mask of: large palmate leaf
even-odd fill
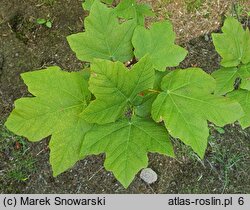
[[[250,91],[248,90],[235,90],[227,95],[228,97],[233,99],[239,102],[241,105],[245,113],[245,115],[241,118],[239,120],[240,123],[243,129],[244,129],[250,126]]]
[[[87,10],[91,10],[91,8],[94,2],[97,1],[99,1],[101,0],[83,0],[85,1],[82,3],[83,9]],[[102,2],[108,4],[112,4],[113,2],[113,0],[102,0],[101,1]]]
[[[136,98],[139,93],[145,90],[153,87],[154,81],[154,70],[151,63],[150,59],[146,56],[136,63],[130,71],[120,62],[113,62],[105,60],[96,60],[94,64],[91,65],[91,71],[92,71],[89,83],[89,88],[91,92],[95,95],[96,99],[83,111],[82,116],[86,121],[93,123],[103,124],[113,122],[119,118],[123,114],[125,110],[127,105],[135,103]]]
[[[56,176],[65,171],[74,165],[77,161],[82,159],[83,158],[80,154],[80,149],[85,137],[85,135],[93,126],[93,125],[86,122],[82,119],[81,118],[80,119],[79,114],[75,116],[74,121],[72,119],[72,124],[63,130],[56,132],[53,133],[49,144],[50,152],[50,163],[52,166],[53,171],[53,175]]]
[[[241,71],[240,80],[241,78],[240,84],[240,88],[242,89],[249,90],[250,92],[250,63],[246,65],[242,65],[240,68],[242,72]]]
[[[223,126],[226,124],[231,123],[243,116],[243,112],[241,106],[236,102],[221,96],[216,96],[211,94],[215,88],[215,80],[209,75],[197,68],[191,68],[186,70],[178,70],[170,73],[163,78],[161,88],[165,91],[159,94],[152,107],[152,116],[154,120],[158,122],[164,120],[165,125],[169,132],[173,137],[181,139],[185,144],[190,145],[197,154],[201,157],[203,157],[207,146],[207,139],[209,135],[209,130],[207,125],[207,121],[213,122],[218,126]]]
[[[212,34],[213,41],[216,49],[222,58],[221,65],[225,67],[233,67],[238,65],[241,63],[246,64],[250,62],[250,33],[248,28],[245,32],[242,26],[240,22],[239,22],[235,19],[231,17],[230,17],[225,20],[224,27],[223,25],[222,30],[223,34],[218,34],[216,33]]]
[[[250,92],[250,76],[247,77],[242,80],[241,79],[240,88],[242,89],[249,90]]]
[[[156,71],[155,74],[155,79],[153,87],[153,90],[149,90],[144,92],[140,97],[141,98],[139,103],[138,104],[135,108],[135,114],[141,117],[150,117],[151,115],[151,113],[152,105],[155,100],[157,96],[160,92],[161,88],[161,82],[164,77],[165,76],[169,73],[171,72],[169,71],[163,71],[165,72]]]
[[[82,119],[78,115],[84,110],[91,97],[87,83],[83,76],[83,72],[74,72],[70,73],[61,71],[59,67],[51,67],[45,70],[36,71],[22,74],[22,78],[28,87],[29,92],[35,96],[18,99],[15,103],[15,107],[5,124],[9,130],[21,136],[25,136],[31,141],[38,141],[52,134],[52,139],[50,143],[51,154],[51,158],[50,158],[54,173],[55,176],[73,165],[80,157],[80,149],[85,133],[92,127]]]
[[[138,104],[135,108],[135,113],[137,116],[144,117],[150,117],[151,115],[151,113],[152,105],[155,100],[157,96],[157,94],[156,94],[151,93],[146,95],[142,97],[141,98],[141,103]]]
[[[145,16],[154,16],[154,14],[151,9],[149,5],[145,4],[138,4],[137,5],[136,0],[122,0],[119,5],[115,8],[115,11],[119,18],[130,19],[135,18],[138,24],[144,26],[145,18]]]
[[[141,26],[137,26],[134,33],[132,40],[133,45],[135,49],[135,55],[138,59],[142,57],[146,54],[149,54],[154,66],[154,68],[160,71],[165,71],[166,67],[178,66],[180,62],[184,59],[188,52],[183,48],[179,46],[174,44],[175,38],[175,34],[172,27],[171,23],[167,21],[162,21],[164,22],[153,23],[149,31]]]
[[[169,140],[168,134],[165,129],[165,128],[157,124],[151,120],[147,120],[133,117],[131,121],[126,119],[117,122],[104,125],[98,125],[92,130],[88,132],[82,146],[82,156],[94,154],[106,153],[105,168],[108,170],[112,171],[116,178],[120,181],[123,186],[127,188],[134,178],[134,177],[139,170],[147,166],[148,162],[147,152],[155,152],[171,156],[174,156],[173,148]]]
[[[120,24],[112,8],[109,8],[105,5],[99,1],[95,1],[92,6],[89,17],[85,18],[84,24],[85,26],[85,32],[80,33],[71,35],[67,37],[67,39],[71,48],[76,54],[77,58],[84,61],[92,62],[94,58],[98,58],[110,60],[115,61],[119,61],[124,62],[130,60],[133,56],[133,48],[131,43],[131,39],[136,25],[134,20],[130,20]]]
[[[244,65],[239,67],[223,68],[220,69],[214,72],[213,72],[212,76],[214,77],[216,81],[216,85],[215,94],[218,95],[223,95],[234,90],[237,80],[241,80],[241,88],[245,88],[244,89],[250,84],[249,77],[250,79],[250,65],[248,64],[249,65]]]

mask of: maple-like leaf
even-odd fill
[[[192,68],[185,70],[177,70],[168,74],[163,78],[161,86],[163,92],[159,94],[152,107],[152,117],[157,122],[164,120],[165,125],[169,132],[173,137],[178,138],[188,145],[192,147],[195,152],[202,158],[203,158],[207,144],[207,139],[209,135],[209,131],[207,121],[212,122],[218,126],[222,126],[235,121],[243,116],[243,111],[239,103],[222,96],[216,96],[212,94],[215,88],[215,80],[209,75],[200,69],[196,68]]]
[[[227,95],[228,97],[237,101],[240,103],[245,113],[245,115],[239,119],[239,122],[243,129],[244,129],[250,126],[250,92],[249,90],[245,90],[239,89],[241,90],[237,90],[233,91]]]
[[[136,19],[137,23],[140,25],[144,26],[145,18],[147,16],[154,16],[154,14],[151,9],[149,5],[145,4],[137,4],[136,0],[122,0],[115,9],[115,11],[118,16],[118,17],[126,19],[132,19],[132,18]]]
[[[137,116],[144,117],[150,117],[151,115],[151,113],[152,105],[155,100],[157,96],[157,94],[156,94],[150,93],[152,94],[148,94],[142,97],[141,96],[141,101],[140,101],[141,103],[136,106],[135,109],[135,113]]]
[[[96,125],[93,130],[87,133],[82,146],[82,156],[94,154],[95,155],[102,153],[106,153],[106,159],[104,164],[106,169],[113,172],[114,175],[125,188],[127,188],[134,178],[134,177],[140,169],[147,167],[148,161],[147,152],[156,152],[174,157],[173,149],[166,130],[163,126],[157,124],[151,120],[147,120],[135,117],[130,120],[125,119],[112,123],[104,125]]]
[[[82,4],[83,9],[86,10],[91,10],[91,8],[94,2],[96,1],[100,1],[100,0],[84,0],[84,2]],[[101,3],[102,2],[110,5],[111,4],[113,3],[113,0],[101,0]]]
[[[242,89],[249,90],[250,92],[250,76],[247,77],[242,79],[240,84],[240,88]]]
[[[247,89],[247,85],[248,87],[250,84],[250,65],[248,64],[249,65],[244,65],[237,67],[226,68],[222,68],[212,73],[212,75],[215,79],[216,81],[216,85],[215,94],[218,95],[223,95],[234,90],[237,81],[241,80],[241,84],[239,84],[240,87],[244,89]]]
[[[175,40],[175,34],[173,30],[172,24],[168,21],[162,21],[164,22],[153,23],[149,31],[141,26],[137,26],[134,33],[132,40],[133,45],[135,49],[135,55],[137,58],[141,58],[148,53],[151,59],[155,69],[161,71],[165,71],[167,67],[171,67],[178,66],[180,62],[184,59],[188,52],[183,48],[179,46],[174,44]]]
[[[165,76],[169,73],[171,72],[169,71],[163,71],[165,72],[156,71],[155,74],[155,79],[153,87],[153,90],[148,90],[144,92],[143,93],[140,97],[139,101],[135,108],[135,114],[141,117],[150,117],[151,115],[152,105],[155,100],[161,89],[161,82],[164,77]]]
[[[241,24],[241,23],[232,17],[228,17],[225,21],[221,31],[224,33],[220,34],[216,33],[212,34],[213,41],[216,49],[222,58],[221,65],[225,67],[232,67],[237,66],[241,63],[246,64],[250,62],[250,33],[248,28],[245,32]]]
[[[89,83],[89,88],[96,98],[95,100],[91,102],[87,108],[83,111],[82,116],[85,120],[91,123],[95,123],[102,124],[108,123],[116,121],[120,117],[121,117],[125,110],[127,105],[134,104],[136,100],[139,93],[145,90],[153,87],[154,81],[154,70],[151,63],[150,59],[146,56],[143,58],[129,70],[125,67],[123,63],[119,62],[113,62],[105,60],[96,60],[91,66],[91,71],[92,71]]]
[[[38,141],[51,135],[53,136],[50,143],[51,155],[50,159],[53,169],[54,175],[57,175],[75,164],[74,163],[80,159],[80,148],[85,134],[92,126],[79,117],[80,113],[85,109],[91,97],[91,93],[89,92],[87,82],[84,78],[83,72],[73,72],[71,73],[62,71],[59,67],[51,67],[47,69],[22,74],[22,78],[28,87],[29,92],[35,96],[18,99],[15,103],[15,108],[10,115],[5,124],[8,129],[18,135],[26,137],[31,141]]]
[[[75,52],[78,59],[84,61],[92,62],[96,58],[105,59],[115,61],[119,61],[123,62],[128,61],[133,57],[133,47],[131,41],[134,30],[136,25],[134,20],[130,20],[122,23],[122,24],[119,23],[117,17],[112,8],[109,8],[105,5],[99,1],[95,1],[92,6],[89,16],[85,18],[84,24],[85,28],[85,32],[74,34],[67,37],[67,39],[72,50]]]

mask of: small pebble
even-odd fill
[[[157,175],[155,171],[154,171],[150,168],[146,168],[142,170],[140,174],[140,178],[144,181],[149,184],[151,184],[157,181]]]
[[[204,38],[206,39],[204,40],[208,42],[210,39],[208,35],[206,33]]]

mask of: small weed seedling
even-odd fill
[[[201,6],[203,2],[203,0],[185,0],[185,2],[187,9],[188,12],[194,12],[194,11],[199,9]]]
[[[225,97],[224,91],[220,91],[220,86],[216,85],[216,80],[199,68],[178,69],[171,71],[166,70],[167,67],[177,67],[187,54],[187,50],[175,44],[175,35],[172,25],[169,21],[154,22],[148,29],[144,25],[145,17],[154,15],[149,6],[145,4],[137,4],[135,0],[124,0],[115,7],[111,7],[113,0],[89,0],[84,2],[83,7],[90,10],[89,16],[84,21],[85,31],[67,37],[71,49],[75,52],[78,59],[90,63],[90,68],[77,72],[66,72],[55,66],[46,69],[22,74],[23,79],[33,97],[27,97],[19,99],[15,102],[15,107],[5,125],[13,132],[35,142],[51,135],[50,146],[50,161],[55,177],[71,167],[79,160],[89,155],[106,154],[105,168],[113,173],[123,186],[127,188],[139,170],[148,166],[147,152],[155,152],[174,157],[174,151],[169,136],[180,139],[183,143],[191,147],[199,157],[203,159],[207,146],[207,140],[209,135],[208,120],[220,128],[239,119],[245,128],[249,125],[249,115],[244,115],[243,108],[247,114],[250,106],[241,101],[241,96],[249,92],[244,89],[236,90],[236,94]],[[250,61],[249,50],[245,46],[250,46],[240,41],[237,46],[230,47],[231,52],[235,50],[234,56],[242,52],[233,63],[238,65],[239,58],[246,63]],[[249,33],[239,29],[239,27],[225,28],[233,32],[233,38],[238,37],[248,43],[250,39]],[[247,77],[242,77],[241,88],[247,87]],[[233,61],[230,53],[223,62],[227,64]],[[223,52],[228,49],[227,39],[219,43],[225,43],[226,49],[221,46]],[[233,31],[237,29],[243,34],[236,35]]]
[[[46,26],[48,28],[52,28],[52,21],[48,19],[39,18],[36,20],[37,24]]]

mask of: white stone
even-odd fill
[[[155,171],[154,171],[150,168],[146,168],[142,170],[140,174],[140,178],[144,181],[149,184],[151,184],[157,181],[157,175]]]
[[[205,41],[207,41],[207,43],[210,39],[208,35],[206,33],[205,36]]]

